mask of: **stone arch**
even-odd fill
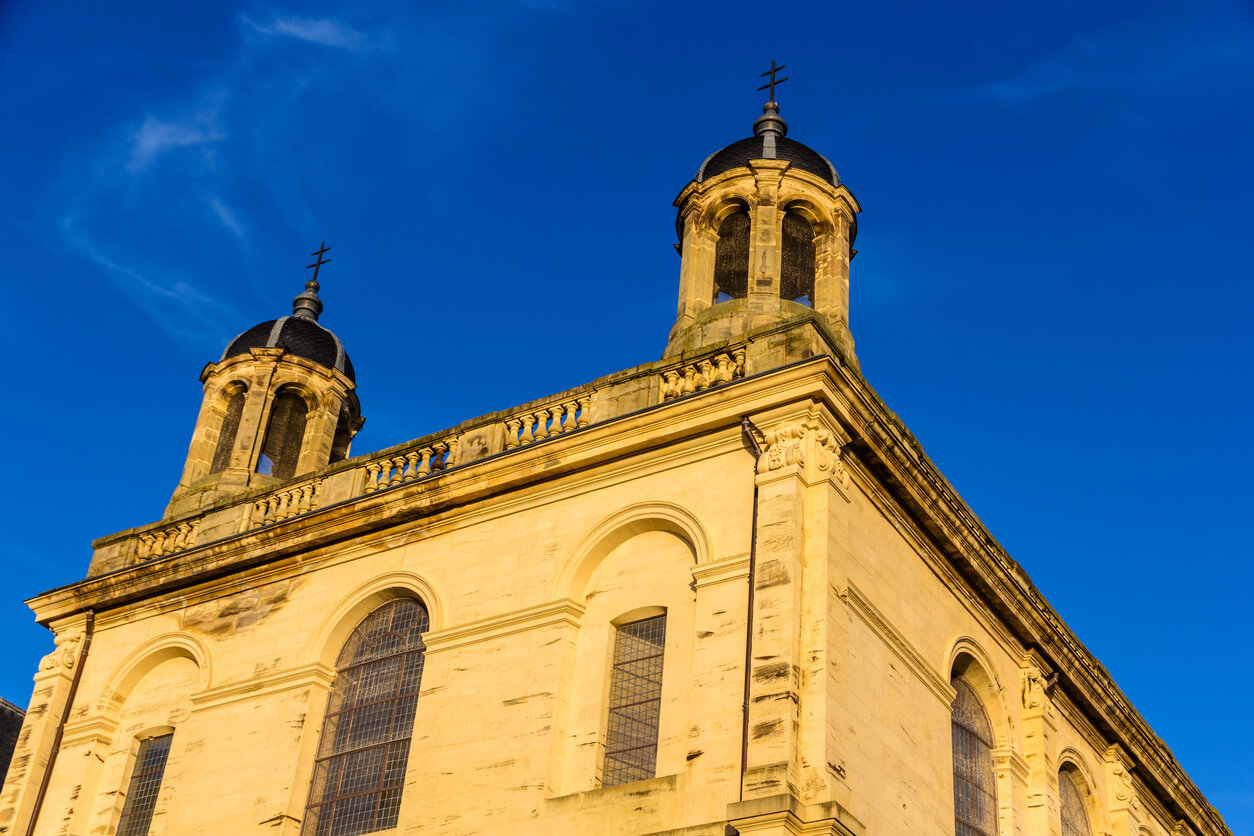
[[[419,575],[405,571],[397,571],[378,576],[363,584],[344,597],[318,629],[306,651],[305,659],[333,668],[344,644],[353,631],[368,614],[389,601],[404,597],[417,598],[427,610],[430,631],[440,630],[445,624],[444,607],[433,586]]]
[[[1015,723],[1006,698],[1006,690],[997,678],[991,658],[973,638],[965,636],[955,640],[950,651],[946,667],[948,683],[959,676],[969,683],[983,704],[993,727],[995,748],[1013,746]]]
[[[810,198],[800,195],[791,195],[780,200],[781,216],[790,212],[798,214],[809,222],[812,228],[816,239],[824,235],[833,234],[836,230],[830,212],[825,211]]]
[[[579,600],[593,571],[615,548],[635,535],[650,531],[664,531],[675,535],[685,542],[693,554],[694,566],[710,562],[713,553],[707,530],[693,514],[678,504],[658,501],[632,504],[606,517],[581,539],[558,574],[554,597]]]
[[[187,658],[195,664],[199,672],[200,678],[198,691],[208,690],[212,681],[210,654],[200,640],[188,633],[168,633],[148,640],[131,652],[115,670],[101,696],[101,708],[118,709],[143,677],[162,663],[174,658]]]
[[[1102,813],[1102,806],[1098,801],[1097,785],[1094,772],[1076,749],[1072,747],[1065,747],[1057,758],[1059,772],[1069,772],[1079,790],[1089,822],[1090,830],[1094,833],[1106,832],[1105,822]]]

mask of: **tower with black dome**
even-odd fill
[[[687,354],[714,344],[785,323],[810,320],[824,337],[822,349],[857,367],[848,323],[850,262],[860,206],[828,159],[805,145],[786,136],[788,130],[775,101],[768,101],[754,124],[754,134],[711,154],[675,200],[682,261],[678,311],[664,356]]]
[[[256,487],[268,487],[347,458],[352,438],[363,425],[352,364],[338,336],[317,322],[323,308],[316,277],[293,302],[293,314],[257,324],[231,341],[217,362],[207,364],[201,374],[204,396],[182,477],[165,514],[178,517],[208,507],[220,498]]]

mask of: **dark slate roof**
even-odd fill
[[[835,186],[841,183],[833,165],[822,155],[802,143],[783,137],[775,137],[775,154],[769,155],[764,149],[764,136],[755,136],[740,140],[714,153],[703,163],[695,178],[698,182],[728,170],[747,165],[748,160],[774,158],[791,162],[794,167],[815,174]]]
[[[229,344],[221,359],[248,353],[251,348],[283,348],[292,354],[309,359],[326,367],[339,370],[355,382],[355,373],[351,362],[339,338],[310,318],[286,316],[278,319],[261,323],[240,334]]]

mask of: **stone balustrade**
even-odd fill
[[[309,512],[319,507],[322,479],[313,479],[298,485],[278,490],[259,498],[254,502],[250,522],[250,528],[257,528]]]
[[[537,409],[530,410],[512,415],[504,420],[505,436],[505,449],[509,450],[584,427],[591,423],[591,411],[592,393],[587,393]]]
[[[712,355],[684,365],[664,370],[659,373],[662,402],[704,390],[743,377],[745,373],[746,346],[741,346],[722,353]]]
[[[363,467],[365,478],[362,493],[369,494],[379,490],[419,479],[446,469],[454,464],[457,450],[457,436],[450,436],[440,441],[377,459],[368,463]]]
[[[193,519],[174,524],[158,530],[146,532],[139,535],[136,556],[137,561],[143,561],[183,551],[195,545],[200,523],[200,519]]]

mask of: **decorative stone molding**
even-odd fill
[[[793,466],[804,468],[810,462],[810,471],[806,477],[813,480],[828,479],[843,492],[849,485],[849,474],[841,461],[840,441],[833,431],[812,417],[803,420],[780,424],[762,431],[767,446],[758,463],[758,473],[763,474]]]
[[[414,447],[407,451],[384,457],[368,463],[363,467],[365,478],[362,493],[369,494],[380,490],[416,480],[444,470],[454,464],[458,443],[457,435],[451,435],[431,444]]]
[[[322,481],[319,477],[286,489],[274,492],[256,500],[250,522],[252,528],[261,527],[312,511],[319,507]]]
[[[742,346],[726,352],[713,355],[685,365],[666,370],[660,373],[661,400],[666,401],[704,390],[743,377],[745,373],[745,363],[746,349]]]
[[[1104,757],[1108,765],[1110,776],[1109,784],[1112,810],[1126,809],[1135,812],[1140,806],[1132,773],[1133,768],[1126,753],[1118,744],[1108,747]]]
[[[830,476],[836,484],[842,487],[847,487],[849,482],[849,475],[842,462],[840,451],[840,442],[831,431],[823,427],[818,427],[815,431],[815,435],[818,452],[817,466],[820,471]]]
[[[195,545],[200,522],[200,518],[179,522],[154,531],[146,532],[138,536],[137,561],[144,561],[186,550]]]
[[[505,449],[509,450],[588,426],[591,422],[591,411],[592,391],[578,396],[550,404],[544,407],[515,414],[505,420]]]
[[[84,635],[82,631],[74,630],[55,635],[54,639],[55,649],[41,660],[40,671],[51,671],[59,668],[69,670],[73,668],[77,662],[78,654]]]

